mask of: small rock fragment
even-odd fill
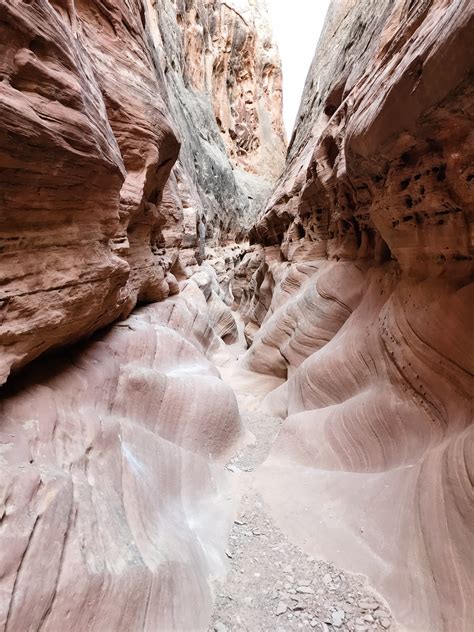
[[[234,465],[230,464],[226,466],[226,469],[232,472],[237,472],[242,471],[239,468]]]
[[[344,621],[345,617],[345,611],[343,610],[336,610],[336,611],[332,613],[331,617],[333,626],[338,628],[341,627]]]
[[[383,628],[385,629],[389,629],[391,625],[391,623],[390,619],[383,617],[385,618],[380,619],[380,623]]]
[[[214,625],[214,632],[228,632],[228,628],[227,627],[224,623],[220,622],[216,622]]]
[[[288,609],[288,608],[287,604],[283,602],[279,602],[276,609],[276,615],[279,616],[286,613]]]
[[[298,585],[295,590],[299,593],[306,594],[314,594],[314,591],[311,587],[302,585]]]

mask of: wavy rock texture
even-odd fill
[[[160,8],[134,0],[110,3],[100,0],[13,2],[0,1],[1,44],[0,129],[0,171],[2,214],[0,219],[1,261],[0,384],[11,372],[47,350],[82,338],[118,318],[127,316],[136,304],[157,301],[179,291],[172,269],[181,279],[190,276],[204,255],[204,240],[238,233],[256,214],[249,198],[264,195],[270,185],[259,176],[267,163],[271,182],[283,155],[279,58],[267,32],[258,37],[255,30],[265,18],[258,6],[244,4],[244,18],[226,2],[188,3],[182,8],[165,1]],[[242,163],[241,176],[232,171],[229,134],[220,134],[214,109],[218,101],[231,112],[230,99],[239,104],[228,130],[239,129],[234,143],[245,153],[234,161]],[[185,68],[206,68],[206,82],[180,77]],[[180,163],[171,172],[182,143]],[[222,92],[228,81],[235,88]],[[245,149],[247,136],[253,149]],[[198,26],[201,17],[208,26]],[[238,182],[247,177],[245,188]]]
[[[0,406],[2,446],[1,461],[1,569],[0,628],[5,630],[58,629],[66,625],[68,630],[186,630],[206,628],[211,606],[210,581],[225,570],[224,551],[230,508],[226,502],[228,487],[220,462],[240,436],[241,426],[235,397],[203,354],[204,350],[213,355],[219,346],[195,286],[174,299],[144,309],[80,349],[47,361],[41,360],[5,391]]]
[[[267,398],[265,405],[287,418],[271,456],[259,475],[261,490],[281,525],[309,549],[347,569],[366,574],[388,600],[402,629],[423,632],[472,629],[473,570],[472,525],[474,520],[472,394],[474,388],[471,325],[473,304],[471,227],[473,194],[472,79],[468,51],[472,47],[473,13],[469,2],[439,2],[377,3],[333,2],[310,74],[284,174],[268,208],[252,230],[253,247],[236,271],[236,299],[241,302],[249,340],[254,341],[243,362],[248,369],[289,378],[285,384]]]
[[[223,339],[232,343],[238,330],[228,305],[230,294],[220,288],[211,267],[197,268],[205,256],[205,243],[238,235],[254,219],[259,199],[266,195],[284,154],[279,62],[268,33],[256,34],[265,13],[256,2],[242,4],[243,15],[229,2],[151,2],[139,0],[0,0],[0,386],[0,629],[9,632],[24,630],[205,630],[210,616],[213,580],[225,572],[226,535],[231,520],[228,483],[222,463],[241,438],[242,430],[235,395],[220,379],[214,364],[227,360]],[[216,118],[215,103],[227,110],[226,131],[220,131]],[[205,83],[181,75],[185,69],[206,69]],[[95,334],[79,346],[57,349]],[[225,98],[239,105],[234,113]]]

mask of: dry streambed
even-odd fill
[[[363,577],[350,575],[330,564],[312,557],[293,544],[275,524],[267,512],[254,484],[255,470],[264,462],[278,433],[282,420],[265,414],[255,404],[255,394],[258,390],[258,385],[252,390],[249,375],[245,371],[245,379],[238,379],[236,368],[223,371],[224,378],[236,389],[243,420],[247,428],[255,436],[255,441],[247,445],[229,461],[226,468],[240,478],[241,499],[237,515],[230,533],[227,553],[231,568],[224,583],[216,586],[215,608],[208,632],[288,632],[297,630],[371,632],[396,629],[389,610],[380,598],[372,593]]]

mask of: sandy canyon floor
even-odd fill
[[[268,456],[283,420],[266,413],[262,401],[266,394],[281,384],[282,380],[247,371],[239,367],[239,358],[245,351],[243,328],[239,315],[235,314],[239,327],[239,341],[229,349],[233,359],[221,371],[222,379],[233,388],[237,396],[240,412],[248,434],[246,445],[228,461],[226,467],[236,478],[235,491],[235,517],[229,537],[227,553],[230,569],[225,582],[216,585],[215,607],[208,632],[285,632],[304,630],[327,632],[338,630],[363,632],[398,629],[386,604],[362,576],[351,575],[325,560],[315,559],[296,544],[276,525],[263,501],[256,484],[256,473]]]

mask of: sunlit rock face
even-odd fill
[[[389,602],[402,628],[414,631],[471,630],[474,562],[471,537],[474,518],[472,481],[474,476],[472,409],[473,372],[472,319],[473,297],[470,228],[473,198],[472,79],[469,74],[473,27],[473,7],[467,2],[333,2],[308,80],[284,175],[266,211],[252,231],[253,246],[236,271],[236,298],[240,301],[251,346],[244,361],[249,369],[289,378],[286,384],[267,398],[266,406],[287,418],[271,456],[259,477],[261,490],[282,525],[311,550],[350,570],[366,574]]]
[[[0,180],[1,184],[0,251],[1,267],[0,384],[10,373],[48,349],[83,338],[119,317],[126,317],[136,304],[160,300],[179,291],[173,271],[182,281],[193,273],[204,255],[204,241],[235,236],[256,217],[255,200],[264,197],[284,158],[279,61],[269,36],[262,27],[264,15],[256,3],[242,5],[242,14],[224,2],[176,4],[166,1],[157,6],[136,0],[126,2],[41,0],[31,3],[0,0],[0,120]],[[218,128],[217,104],[227,112],[225,133]],[[196,71],[206,68],[205,77],[198,79]],[[229,134],[235,129],[237,135],[231,143]],[[174,168],[181,147],[181,158]]]

